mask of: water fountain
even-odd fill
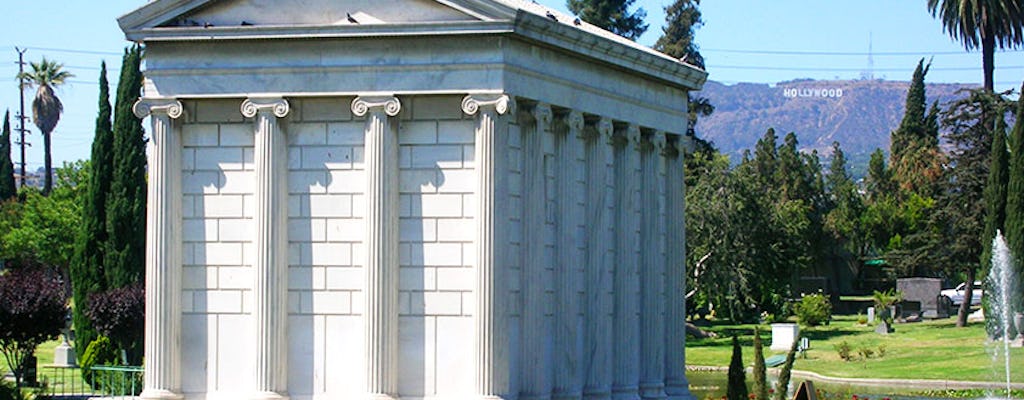
[[[1007,398],[1010,398],[1011,381],[1010,372],[1010,352],[1011,342],[1018,340],[1011,337],[1011,328],[1014,321],[1013,304],[1016,291],[1015,274],[1010,253],[1002,234],[997,232],[992,244],[992,266],[989,274],[987,291],[989,311],[988,318],[996,318],[999,338],[1001,338],[1001,343],[996,343],[991,352],[994,367],[1002,359],[1006,382]]]

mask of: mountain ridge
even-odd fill
[[[734,163],[739,161],[744,149],[751,149],[768,128],[774,128],[780,137],[789,132],[796,133],[802,151],[816,150],[822,156],[830,156],[832,142],[838,140],[854,171],[862,171],[872,151],[879,147],[888,153],[890,132],[897,128],[903,115],[909,81],[871,80],[822,80],[800,79],[773,84],[751,83],[739,83],[728,85],[709,80],[702,90],[694,95],[706,97],[715,108],[713,115],[700,118],[696,131],[698,136],[714,143],[721,152],[729,155]],[[941,108],[950,101],[960,97],[960,90],[978,88],[973,84],[945,83],[927,83],[926,90],[929,106],[936,100]]]

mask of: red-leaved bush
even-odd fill
[[[89,306],[86,313],[99,333],[109,338],[121,349],[127,352],[131,362],[136,362],[140,360],[131,360],[141,349],[141,340],[144,328],[145,298],[144,288],[140,283],[95,294],[89,297]]]
[[[38,345],[46,341],[54,339],[65,325],[66,311],[66,293],[64,283],[56,273],[42,267],[30,265],[6,269],[0,276],[0,350],[7,359],[8,366],[15,374],[16,386],[20,387],[24,359],[33,353]]]

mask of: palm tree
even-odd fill
[[[961,41],[967,50],[981,48],[983,57],[984,89],[989,93],[993,92],[994,51],[997,46],[1001,49],[1018,47],[1024,43],[1024,7],[1019,0],[928,0],[927,5],[930,12],[941,20],[945,30],[953,39]]]
[[[49,136],[55,128],[63,111],[63,105],[55,93],[55,87],[64,84],[66,79],[73,77],[73,73],[63,70],[63,64],[48,60],[44,57],[40,63],[29,63],[33,71],[20,73],[19,78],[25,78],[28,86],[37,86],[37,92],[32,104],[33,122],[41,131],[44,143],[44,167],[45,173],[43,194],[48,195],[52,189],[51,141]]]

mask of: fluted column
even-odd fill
[[[501,268],[505,261],[504,257],[506,216],[495,203],[505,200],[505,153],[501,151],[508,128],[504,115],[509,112],[510,98],[503,94],[470,94],[462,100],[462,109],[465,114],[476,115],[475,142],[476,188],[476,261],[474,333],[476,395],[481,399],[496,399],[509,394],[509,358],[505,308],[501,300],[505,296]]]
[[[141,397],[147,399],[181,399],[181,265],[182,261],[181,234],[181,144],[179,135],[172,128],[172,120],[181,116],[183,108],[181,103],[175,99],[142,98],[134,104],[133,111],[140,118],[151,117],[151,135],[148,165],[148,175],[145,308],[144,388]]]
[[[615,373],[612,391],[614,400],[638,400],[639,364],[639,322],[638,314],[639,286],[638,275],[639,217],[638,213],[640,173],[640,131],[637,125],[631,124],[623,132],[625,142],[621,151],[621,163],[616,164],[616,188],[618,193],[616,231],[616,257],[614,289],[615,302],[614,351],[615,360],[614,365]]]
[[[523,231],[530,233],[525,237],[524,262],[521,282],[523,294],[522,331],[522,374],[520,398],[526,400],[541,400],[550,398],[551,390],[550,372],[551,365],[544,342],[549,339],[550,332],[546,323],[546,282],[544,278],[548,265],[546,244],[548,235],[546,221],[548,210],[545,157],[547,153],[545,142],[551,139],[544,136],[550,135],[552,112],[549,105],[541,103],[535,105],[520,124],[524,133],[524,184]]]
[[[556,400],[580,398],[582,394],[581,373],[581,334],[579,292],[581,285],[580,271],[584,268],[585,259],[580,253],[578,244],[581,239],[578,230],[582,217],[580,206],[584,202],[583,193],[578,186],[584,172],[577,163],[583,156],[585,140],[583,114],[574,110],[560,117],[557,180],[555,186],[557,194],[556,273],[557,297],[555,310],[554,375],[552,395]]]
[[[610,398],[613,367],[613,314],[612,281],[615,262],[615,141],[613,125],[611,119],[603,118],[596,122],[596,134],[592,139],[587,160],[589,173],[586,204],[587,236],[586,305],[587,336],[584,351],[586,372],[584,390],[584,398],[588,400],[602,400]]]
[[[397,127],[390,119],[399,113],[401,105],[396,96],[368,97],[359,96],[352,103],[351,108],[354,115],[367,118],[364,133],[364,158],[366,178],[365,203],[365,253],[366,283],[364,287],[365,303],[364,319],[365,323],[365,353],[367,380],[366,391],[370,399],[397,399],[398,387],[398,278],[399,274],[398,247],[399,204],[398,187],[398,152]]]
[[[287,116],[290,107],[286,100],[278,98],[250,98],[242,102],[241,111],[246,118],[254,118],[255,139],[254,152],[254,163],[256,176],[254,222],[255,233],[253,267],[253,307],[252,318],[255,336],[255,363],[252,395],[254,399],[282,399],[287,397],[287,274],[287,218],[288,214],[287,189],[287,158],[286,137],[278,126],[278,119]]]
[[[661,399],[665,397],[664,384],[665,351],[664,294],[664,274],[665,270],[664,245],[665,207],[664,200],[666,140],[663,132],[653,132],[643,152],[644,163],[642,196],[643,200],[642,212],[641,267],[641,367],[640,394],[643,399]]]
[[[684,154],[688,142],[685,137],[676,136],[666,149],[669,153],[666,171],[666,208],[665,212],[667,220],[665,262],[666,291],[665,370],[666,393],[671,400],[688,400],[693,399],[686,376],[685,363],[686,295],[685,274],[685,209]]]

